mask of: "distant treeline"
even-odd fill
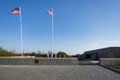
[[[0,56],[14,56],[17,55],[13,53],[4,49],[0,47]]]
[[[4,57],[9,56],[21,56],[21,54],[19,53],[14,52],[16,51],[8,51],[0,47],[0,56],[2,57],[6,56]],[[49,54],[49,57],[51,57],[51,53],[52,55],[51,51],[48,51],[47,53],[43,52],[40,52],[40,51],[36,53],[34,52],[28,53],[24,53],[24,56],[29,56],[42,57],[47,57],[48,53]],[[80,54],[73,55],[69,55],[65,52],[61,51],[58,52],[53,54],[53,57],[57,56],[58,57],[62,57],[60,58],[65,57],[80,57]]]

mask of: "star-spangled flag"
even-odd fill
[[[10,14],[16,15],[20,15],[20,9],[18,8],[16,8],[12,10],[11,9]]]
[[[49,9],[48,11],[48,15],[52,16],[53,14],[53,13],[52,9]]]

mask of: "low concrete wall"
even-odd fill
[[[99,61],[92,60],[88,61],[80,60],[79,62],[78,60],[78,65],[94,65],[99,64]]]
[[[120,64],[120,58],[100,58],[100,64],[103,65],[113,65]]]
[[[0,58],[0,65],[77,65],[78,63],[78,62],[77,58]]]

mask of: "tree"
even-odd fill
[[[0,47],[0,56],[12,56],[14,54],[10,52],[9,52],[6,50]]]
[[[52,56],[52,52],[50,51],[49,50],[47,54],[49,55],[50,58]]]
[[[34,52],[32,52],[31,56],[35,56],[36,53]]]
[[[57,57],[67,57],[68,56],[67,53],[61,51],[57,53]]]
[[[42,52],[40,51],[38,51],[37,54],[42,54]]]
[[[70,56],[73,57],[80,58],[82,56],[79,54],[74,55]]]

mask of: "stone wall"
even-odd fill
[[[57,59],[53,58],[0,58],[0,65],[77,65],[78,63],[78,62],[77,58],[66,58],[68,59],[64,58],[55,58]]]
[[[115,64],[120,64],[120,58],[100,58],[100,64],[103,65],[115,65],[113,64],[117,65]]]
[[[78,65],[94,65],[99,64],[99,61],[94,61],[96,60],[92,61],[94,60],[87,61],[81,60],[82,61],[78,61]]]

